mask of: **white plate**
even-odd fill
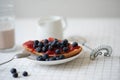
[[[37,61],[36,58],[38,56],[32,55],[27,58],[28,59],[34,63],[42,65],[55,65],[65,63],[73,60],[79,57],[83,52],[83,49],[80,53],[72,57],[60,60],[50,61]]]

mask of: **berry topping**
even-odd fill
[[[16,68],[13,68],[9,71],[12,73],[17,73],[17,72]]]
[[[53,48],[54,47],[50,46],[49,45],[48,50],[53,50]]]
[[[49,42],[46,38],[44,41],[45,44]]]
[[[36,40],[35,39],[34,44],[38,44],[39,42],[40,41]]]
[[[44,46],[42,42],[39,42],[38,45],[39,47],[43,47]]]
[[[56,49],[55,52],[56,54],[60,54],[61,53],[60,49]]]
[[[39,61],[44,61],[43,57],[42,56],[38,56],[37,59]]]
[[[24,76],[28,76],[28,72],[24,71],[22,75]]]
[[[43,46],[45,47],[42,47],[42,51],[45,52],[47,51],[47,47]]]
[[[19,77],[18,76],[18,73],[14,73],[13,76],[15,78]]]
[[[63,51],[66,52],[70,49],[67,47],[63,47]]]
[[[39,47],[35,49],[37,52],[41,52],[43,50]]]
[[[74,47],[78,46],[78,43],[77,42],[73,42],[72,45]]]
[[[54,56],[50,58],[49,57],[49,61],[57,60],[56,59],[56,57]]]
[[[63,45],[67,46],[68,44],[68,40],[66,39],[65,38],[62,42]]]
[[[64,59],[65,58],[64,55],[60,55],[59,58],[60,59]]]
[[[49,57],[49,55],[48,54],[44,54],[43,57],[43,59],[48,59]]]

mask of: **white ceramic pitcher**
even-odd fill
[[[43,39],[47,38],[52,37],[60,39],[63,39],[63,33],[67,26],[66,23],[66,19],[62,17],[58,16],[49,16],[45,17],[41,17],[39,20],[39,25],[37,31],[38,37],[39,39]]]

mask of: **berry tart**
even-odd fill
[[[45,61],[58,60],[71,57],[76,55],[80,53],[82,49],[82,47],[77,44],[79,43],[75,42],[71,43],[70,42],[69,43],[67,39],[61,40],[55,38],[51,38],[50,36],[50,38],[42,40],[38,41],[40,40],[33,40],[25,41],[27,42],[23,43],[23,47],[26,48],[24,49],[32,53],[33,54],[37,55],[37,57],[38,55],[37,60],[41,61]]]

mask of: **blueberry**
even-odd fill
[[[33,47],[34,49],[38,47],[38,45],[37,44],[33,44]]]
[[[51,43],[52,48],[53,47],[55,47],[57,42],[59,41],[55,40]]]
[[[48,54],[44,54],[43,57],[43,59],[48,59],[49,57],[49,55]]]
[[[46,38],[44,41],[45,44],[49,42]]]
[[[35,49],[37,52],[41,52],[43,50],[39,47]]]
[[[42,47],[42,51],[45,52],[47,51],[47,47]]]
[[[50,46],[49,45],[48,50],[53,50],[53,48],[54,47]]]
[[[61,53],[60,49],[56,49],[55,52],[56,54],[60,54]]]
[[[78,43],[77,42],[73,42],[72,45],[74,47],[78,46]]]
[[[34,44],[38,44],[40,42],[38,40],[34,40]]]
[[[61,43],[59,42],[56,43],[57,48],[59,48],[61,45]]]
[[[36,59],[39,61],[44,61],[44,60],[42,56],[38,56]]]
[[[60,59],[64,59],[66,57],[64,55],[60,55],[59,58]]]
[[[60,48],[63,48],[64,47],[63,43],[61,46],[60,44]]]
[[[45,61],[49,61],[49,58],[48,58],[46,59],[45,60]]]
[[[43,47],[44,46],[42,42],[39,42],[38,45],[39,47]]]
[[[54,57],[49,58],[49,61],[57,60],[56,59],[55,55]]]
[[[13,76],[15,78],[19,77],[18,76],[18,73],[14,73]]]
[[[23,76],[28,76],[28,72],[24,71],[23,74]]]
[[[51,45],[52,42],[49,42],[48,45]]]
[[[17,72],[16,68],[13,68],[9,71],[12,73],[17,73]]]
[[[63,47],[63,51],[66,52],[70,49],[67,47]]]
[[[66,39],[65,38],[62,42],[63,46],[64,45],[68,44],[68,40]]]
[[[49,46],[48,44],[44,44],[44,46],[47,50]]]
[[[56,60],[60,60],[59,56],[56,56]]]

